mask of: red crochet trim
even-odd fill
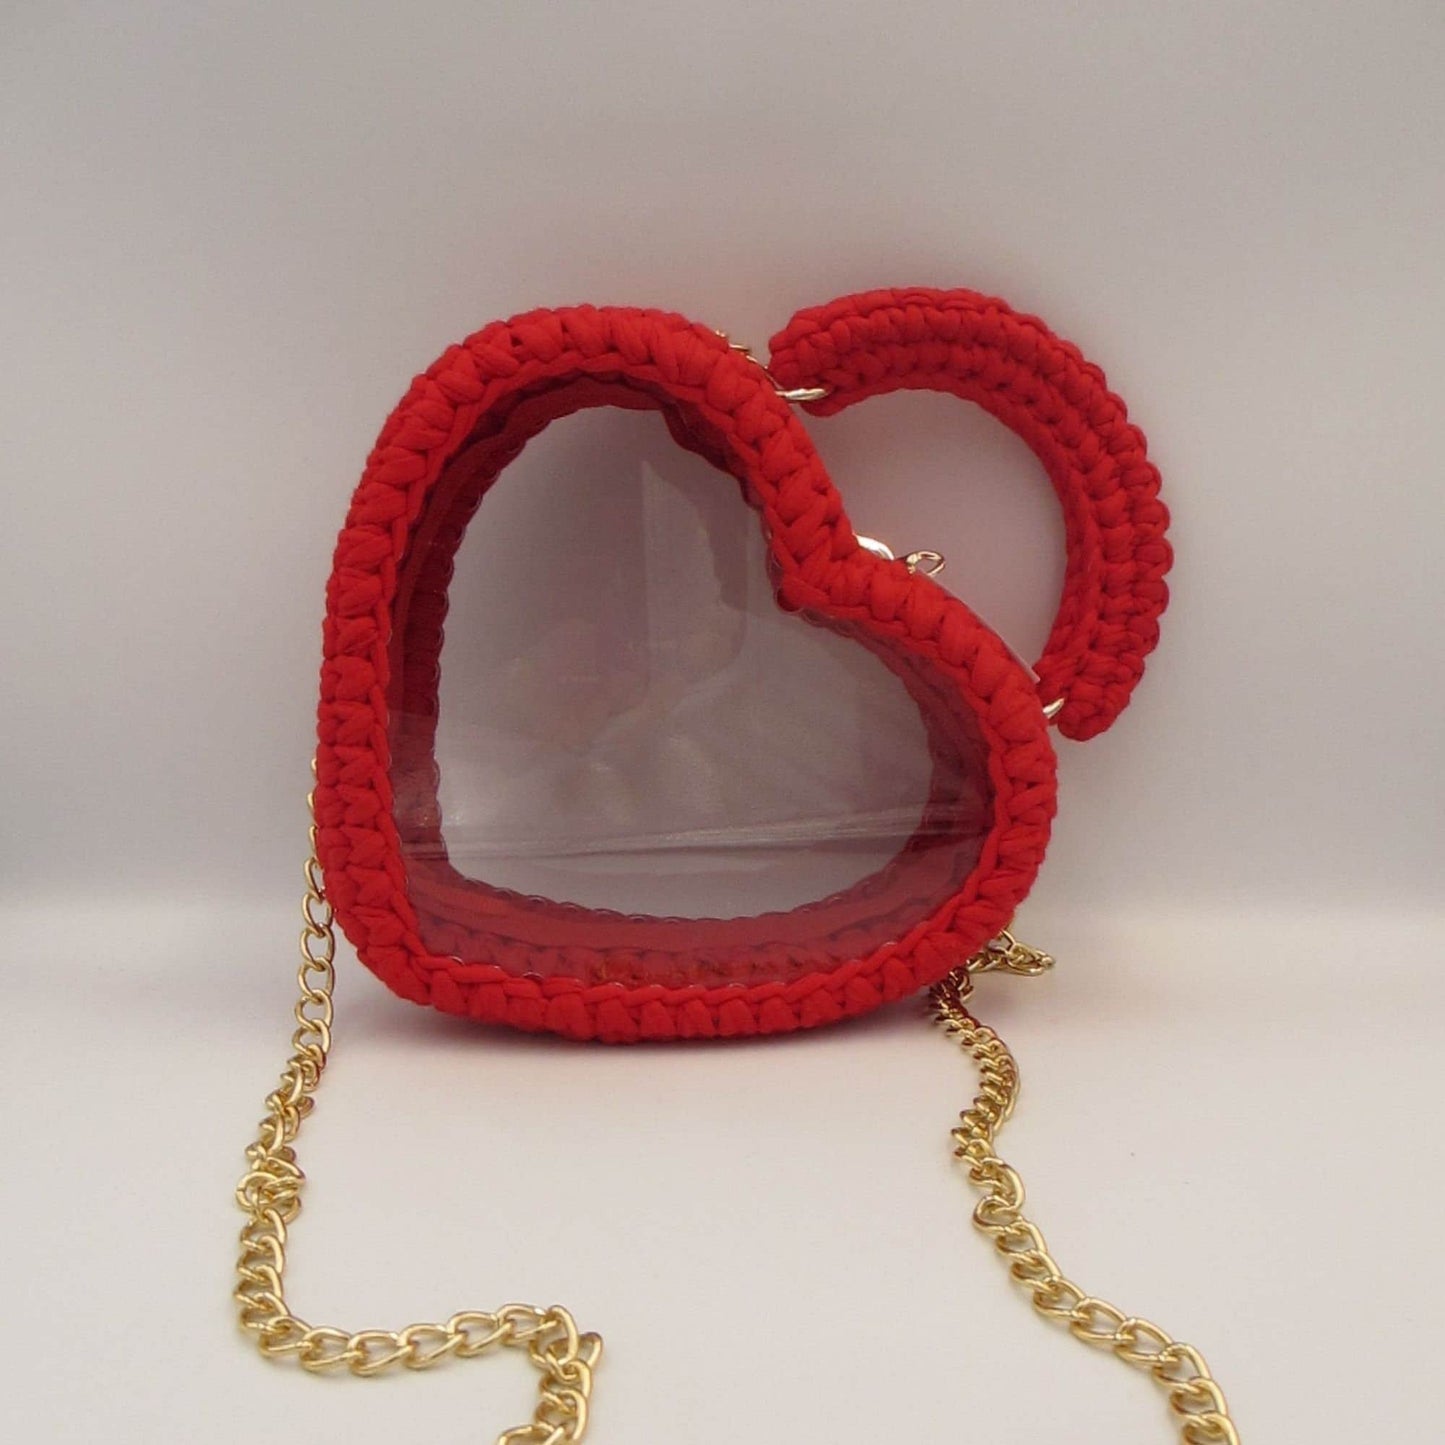
[[[761,369],[707,329],[662,312],[581,307],[532,313],[488,327],[444,354],[412,387],[383,429],[351,504],[328,587],[318,731],[316,810],[321,861],[339,921],[365,963],[400,995],[477,1018],[605,1041],[739,1035],[807,1027],[865,1011],[937,979],[1003,925],[1032,882],[1042,857],[1054,806],[1054,764],[1038,696],[1007,648],[962,603],[897,563],[884,563],[859,547],[837,496],[801,425]],[[586,379],[629,387],[666,406],[675,435],[742,479],[763,518],[780,604],[853,632],[905,669],[925,669],[962,716],[972,716],[988,749],[992,823],[976,867],[924,920],[879,948],[801,976],[740,986],[598,983],[565,971],[538,977],[490,959],[438,956],[422,944],[394,810],[388,708],[410,658],[393,654],[398,577],[439,477],[485,421],[525,398]],[[798,316],[780,339],[775,374],[790,385],[825,356],[831,384],[854,389],[839,404],[945,371],[922,343],[902,381],[868,375],[858,344],[808,348],[823,315],[831,337],[884,313],[882,297],[935,297],[930,311],[948,311],[939,293],[878,293]],[[1071,520],[1070,594],[1089,602],[1089,569],[1075,569],[1074,551],[1114,558],[1106,499],[1090,509],[1076,544]],[[1096,687],[1093,658],[1112,641],[1097,605],[1088,624],[1063,628],[1067,603],[1054,637],[1083,633],[1088,642],[1069,651],[1077,675]],[[1010,423],[1023,388],[1017,374],[1007,387],[990,386],[994,413]],[[1035,420],[1027,437],[1038,452],[1067,426]],[[1128,615],[1158,617],[1165,548],[1155,600]],[[1068,669],[1040,666],[1047,687]],[[965,366],[945,389],[964,391]],[[1101,715],[1099,700],[1070,720]],[[1081,473],[1060,466],[1054,484]],[[1074,437],[1079,465],[1089,445]],[[1094,474],[1113,475],[1098,455]]]
[[[1164,577],[1173,559],[1165,534],[1168,516],[1141,432],[1128,422],[1124,402],[1109,390],[1103,372],[1034,317],[1016,313],[1002,301],[965,290],[913,288],[864,292],[799,312],[773,339],[770,368],[783,387],[827,386],[828,398],[805,406],[813,415],[828,416],[871,396],[905,388],[937,390],[977,403],[1023,438],[1046,469],[1066,514],[1067,568],[1062,600],[1045,652],[1035,665],[1043,703],[1065,699],[1056,724],[1069,738],[1086,739],[1106,729],[1125,707],[1159,635],[1158,620],[1169,599]]]

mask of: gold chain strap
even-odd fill
[[[335,941],[333,914],[324,892],[316,851],[316,828],[311,829],[312,854],[307,861],[293,1049],[277,1088],[268,1098],[258,1137],[247,1151],[248,1168],[237,1187],[236,1198],[247,1219],[241,1233],[235,1294],[242,1326],[253,1333],[263,1355],[294,1358],[309,1372],[345,1369],[364,1377],[392,1368],[426,1369],[450,1357],[469,1358],[503,1346],[524,1349],[541,1374],[537,1407],[530,1423],[502,1432],[496,1445],[577,1445],[586,1431],[593,1374],[603,1347],[599,1335],[581,1332],[565,1308],[509,1304],[489,1312],[464,1310],[442,1323],[415,1323],[397,1331],[370,1329],[352,1333],[332,1326],[312,1326],[292,1313],[284,1295],[287,1231],[299,1212],[304,1179],[292,1146],[304,1118],[310,1113],[332,1040]]]
[[[306,1370],[320,1373],[344,1368],[361,1377],[399,1366],[416,1371],[504,1347],[525,1349],[541,1375],[538,1402],[531,1422],[501,1433],[496,1445],[579,1445],[587,1429],[593,1376],[603,1348],[599,1334],[581,1332],[566,1309],[507,1303],[493,1311],[462,1311],[442,1323],[416,1323],[397,1331],[313,1326],[290,1312],[284,1289],[288,1228],[299,1214],[304,1177],[292,1146],[310,1109],[331,1047],[335,948],[334,916],[323,887],[313,824],[305,877],[293,1051],[272,1094],[235,1196],[247,1219],[241,1231],[235,1297],[241,1322],[267,1357],[292,1357]],[[1006,931],[930,992],[936,1018],[972,1057],[981,1072],[980,1092],[953,1132],[957,1155],[967,1163],[968,1177],[982,1196],[972,1218],[1009,1262],[1010,1274],[1045,1317],[1068,1327],[1076,1337],[1152,1374],[1165,1390],[1184,1445],[1240,1445],[1222,1393],[1197,1349],[1081,1290],[1058,1269],[1038,1229],[1023,1216],[1024,1188],[1019,1175],[994,1153],[994,1135],[1012,1112],[1019,1090],[1019,1069],[1005,1044],[967,1009],[973,973],[996,969],[1032,975],[1051,967],[1052,959],[1019,943]]]
[[[1019,944],[1007,932],[929,992],[935,1018],[972,1058],[980,1071],[980,1090],[952,1132],[956,1156],[965,1163],[969,1180],[982,1197],[972,1215],[977,1228],[992,1239],[1009,1266],[1010,1275],[1044,1317],[1067,1328],[1084,1343],[1110,1351],[1130,1365],[1149,1373],[1164,1390],[1183,1445],[1239,1445],[1239,1437],[1221,1390],[1198,1349],[1176,1340],[1152,1322],[1128,1315],[1107,1301],[1089,1295],[1063,1274],[1049,1252],[1043,1234],[1023,1213],[1025,1190],[1019,1174],[995,1154],[995,1134],[1012,1113],[1019,1093],[1019,1071],[1010,1051],[994,1031],[974,1017],[966,1004],[973,988],[972,973],[995,969],[1034,975],[1050,967],[1053,959]]]

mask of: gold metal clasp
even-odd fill
[[[779,387],[769,371],[769,379],[774,381],[775,393],[782,399],[792,404],[809,403],[823,400],[830,395],[830,388],[823,386],[803,387],[787,389]]]
[[[809,403],[823,400],[831,394],[831,388],[826,386],[782,388],[765,363],[756,356],[749,345],[732,341],[724,331],[715,332],[726,341],[730,350],[738,353],[757,365],[772,384],[776,395],[791,404]]]
[[[939,552],[929,549],[913,551],[899,558],[887,544],[878,539],[858,534],[855,539],[863,549],[886,561],[901,560],[910,572],[932,577],[941,572],[946,567],[946,558]]]

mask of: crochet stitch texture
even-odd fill
[[[534,312],[490,325],[447,351],[408,389],[370,454],[337,544],[324,624],[315,801],[320,857],[338,919],[362,960],[401,996],[486,1021],[608,1042],[749,1035],[816,1026],[868,1010],[938,979],[1005,924],[1037,875],[1055,806],[1055,766],[1042,705],[1063,696],[1060,730],[1081,739],[1105,729],[1123,707],[1157,638],[1169,558],[1157,472],[1100,371],[1036,320],[969,291],[876,291],[799,313],[774,340],[770,375],[712,330],[663,311],[585,306]],[[451,528],[454,544],[489,483],[542,425],[580,404],[611,401],[662,408],[675,437],[740,479],[762,519],[779,605],[856,637],[962,720],[987,754],[988,827],[971,870],[894,938],[797,973],[746,983],[705,981],[717,959],[700,958],[701,982],[626,982],[650,971],[645,948],[587,946],[588,911],[542,903],[547,929],[577,921],[577,940],[539,947],[526,941],[533,901],[487,890],[496,932],[469,940],[464,956],[426,946],[398,821],[391,715],[402,696],[432,705],[447,575],[403,585],[420,527]],[[775,393],[780,386],[827,385],[829,397],[806,408],[820,416],[897,387],[930,387],[975,402],[1022,435],[1046,468],[1066,512],[1068,558],[1064,599],[1034,681],[968,607],[930,580],[860,549],[836,491],[793,408]],[[442,503],[470,446],[475,463],[469,501]]]

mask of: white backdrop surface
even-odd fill
[[[325,1440],[471,1439],[519,1419],[533,1385],[520,1365],[477,1364],[363,1388],[263,1368],[235,1337],[226,1301],[230,1176],[280,1052],[323,586],[332,542],[366,449],[412,372],[493,316],[580,300],[673,307],[759,345],[799,307],[879,284],[972,285],[1039,314],[1107,368],[1164,472],[1178,558],[1162,647],[1117,729],[1086,747],[1062,744],[1061,818],[1023,930],[1062,956],[1058,977],[983,998],[1022,1056],[1029,1092],[1011,1134],[1044,1226],[1083,1282],[1202,1345],[1228,1388],[1248,1440],[1419,1438],[1437,1419],[1427,1369],[1437,1355],[1440,1025],[1442,409],[1445,307],[1445,19],[1431,3],[790,4],[11,4],[0,19],[3,595],[5,1195],[24,1367],[11,1351],[6,1395],[27,1439],[241,1439],[283,1411]],[[944,1140],[972,1078],[908,1008],[810,1039],[732,1049],[606,1052],[478,1033],[407,1008],[348,966],[336,1068],[302,1155],[315,1178],[295,1279],[302,1311],[359,1327],[518,1298],[563,1300],[610,1339],[593,1439],[644,1442],[936,1437],[1129,1442],[1167,1438],[1147,1385],[1036,1325],[971,1236]],[[1042,642],[1062,560],[1051,495],[1022,445],[954,402],[897,396],[812,428],[860,531],[949,554],[948,581],[1025,651]]]

